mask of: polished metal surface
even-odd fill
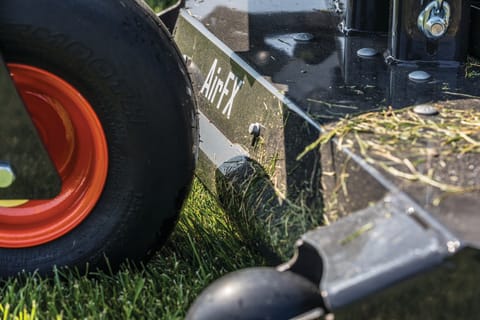
[[[302,137],[306,132],[322,131],[322,126],[348,117],[389,108],[398,109],[424,104],[436,103],[447,108],[480,110],[479,102],[474,97],[480,97],[480,79],[475,66],[470,66],[467,73],[463,67],[449,65],[445,67],[429,64],[388,64],[381,54],[369,59],[360,58],[357,53],[361,48],[371,48],[382,54],[387,50],[388,40],[385,35],[371,34],[346,36],[336,28],[344,17],[327,5],[327,1],[307,1],[291,12],[278,10],[282,3],[240,0],[235,2],[215,1],[202,2],[192,1],[186,3],[189,9],[181,14],[181,32],[177,31],[176,37],[182,52],[192,58],[198,68],[192,73],[202,86],[215,59],[222,62],[221,76],[226,78],[232,69],[244,82],[233,108],[230,119],[226,119],[214,104],[201,103],[200,107],[212,124],[233,143],[237,143],[249,151],[252,158],[268,168],[269,159],[278,159],[274,179],[279,191],[288,189],[289,180],[286,174],[290,168],[302,168],[294,161],[312,138]],[[354,151],[346,151],[348,157],[341,161],[336,159],[332,171],[348,159],[353,159],[387,189],[405,193],[434,216],[473,243],[480,244],[480,237],[470,228],[479,218],[476,202],[479,192],[475,190],[442,198],[442,206],[431,205],[432,199],[442,196],[442,191],[432,187],[403,181],[370,164]],[[422,175],[434,168],[447,178],[449,172],[466,172],[459,177],[466,183],[474,185],[480,184],[474,173],[480,166],[480,161],[474,153],[441,167],[425,153]],[[368,204],[368,196],[373,200],[384,195],[379,187],[372,187],[365,191],[365,175],[353,170],[348,170],[352,190],[363,190],[362,195],[356,192],[349,193],[345,212]],[[265,125],[263,148],[252,148],[250,135],[241,134],[255,121]],[[293,126],[286,120],[294,118],[288,113],[277,112],[285,109],[309,123],[313,129],[300,130],[301,126]],[[313,40],[305,43],[294,40],[295,34],[307,31],[314,35]],[[433,147],[425,140],[425,151]],[[342,158],[334,148],[335,157]],[[461,215],[464,221],[454,218]]]
[[[439,3],[435,0],[422,1],[414,0],[392,0],[391,23],[388,50],[392,60],[401,63],[436,63],[444,65],[460,65],[465,63],[467,59],[469,40],[471,6],[469,0],[451,0],[443,2],[442,9],[437,10]]]
[[[325,304],[329,310],[336,310],[377,291],[438,264],[450,254],[444,244],[443,235],[437,233],[427,224],[423,224],[409,217],[405,212],[409,204],[393,195],[387,195],[384,201],[379,202],[349,216],[326,228],[310,231],[302,237],[300,245],[314,248],[322,258],[322,277],[319,285],[324,298]]]
[[[449,26],[451,13],[451,9],[449,3],[440,0],[436,0],[428,4],[423,11],[419,15],[417,24],[419,28],[424,34],[427,38],[436,40],[440,38],[445,35],[447,31]]]

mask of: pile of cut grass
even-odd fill
[[[469,100],[454,100],[433,104],[438,109],[439,113],[436,117],[426,117],[418,115],[410,108],[395,110],[391,108],[378,112],[371,112],[352,117],[348,117],[326,127],[327,133],[320,136],[317,141],[306,148],[300,157],[335,138],[339,149],[345,147],[357,151],[370,164],[385,171],[395,178],[405,181],[414,182],[420,185],[432,187],[440,191],[440,196],[434,198],[432,204],[438,207],[443,197],[454,194],[461,194],[480,191],[480,186],[472,177],[468,179],[459,177],[451,174],[449,168],[455,165],[457,170],[466,172],[475,166],[466,162],[476,163],[480,149],[480,123],[479,98],[471,96]],[[453,96],[459,94],[444,92]]]

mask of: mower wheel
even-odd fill
[[[82,270],[87,264],[94,269],[105,266],[107,261],[113,268],[126,259],[138,260],[147,256],[166,239],[174,226],[192,180],[195,162],[197,139],[197,122],[192,90],[184,64],[168,33],[159,20],[140,0],[109,1],[85,0],[4,0],[0,7],[0,49],[11,73],[12,77],[45,146],[62,179],[62,190],[56,198],[47,200],[31,199],[0,202],[0,276],[14,275],[21,271],[35,271],[48,274],[54,265],[76,267]]]

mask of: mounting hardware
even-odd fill
[[[251,146],[254,148],[257,143],[259,139],[261,132],[262,125],[259,123],[253,123],[249,125],[248,131],[252,138]]]
[[[313,34],[309,33],[298,33],[293,36],[293,37],[295,41],[300,42],[308,42],[312,40],[313,40],[314,37]]]
[[[261,129],[261,124],[259,123],[253,123],[249,125],[249,129],[248,130],[249,134],[255,137],[258,137],[260,135]]]
[[[434,0],[426,6],[424,10],[420,14],[417,21],[419,29],[423,32],[426,37],[430,39],[436,40],[440,38],[445,35],[448,30],[451,12],[450,6],[447,1],[439,0]]]
[[[429,116],[437,115],[439,112],[437,108],[432,105],[428,104],[422,104],[414,107],[413,110],[416,114],[420,115]]]
[[[15,180],[15,175],[11,167],[8,163],[4,162],[0,162],[0,188],[7,188],[11,186]]]
[[[357,51],[357,55],[362,58],[371,58],[377,55],[378,53],[378,51],[372,48],[362,48]]]
[[[409,72],[408,79],[414,82],[421,83],[429,81],[431,79],[431,75],[428,73],[424,71],[414,71],[410,73]]]

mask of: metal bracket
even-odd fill
[[[165,25],[170,32],[172,34],[181,8],[185,7],[185,0],[177,0],[177,2],[169,7],[158,13],[158,16]]]
[[[0,160],[6,173],[10,173],[7,183],[0,185],[0,199],[4,200],[15,199],[45,199],[54,197],[61,191],[61,180],[45,148],[13,82],[9,71],[3,58],[0,53],[0,104],[1,108],[0,125]]]
[[[301,275],[319,285],[325,305],[330,310],[336,310],[402,280],[441,263],[446,257],[460,249],[462,245],[457,239],[442,227],[438,228],[438,223],[419,210],[414,209],[408,199],[399,194],[388,194],[384,199],[369,207],[356,212],[329,226],[313,230],[305,234],[297,244],[298,252],[292,261],[280,267],[282,271],[289,270]]]

